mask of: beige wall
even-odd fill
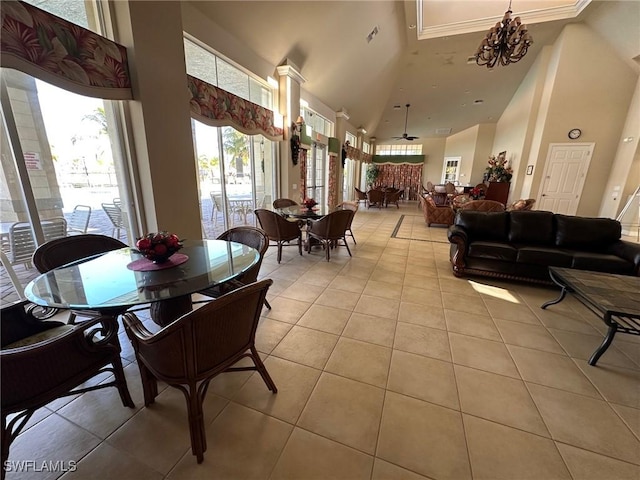
[[[494,148],[494,143],[496,128],[496,123],[487,123],[478,125],[478,134],[474,154],[474,160],[471,171],[466,177],[461,177],[460,182],[475,185],[482,182],[489,156],[496,155],[501,151],[508,150],[502,146],[498,149]]]
[[[182,35],[181,9],[179,2],[163,1],[147,1],[143,2],[115,2],[114,7],[119,35],[119,41],[127,47],[132,57],[130,64],[135,101],[129,102],[136,159],[140,182],[141,193],[140,206],[146,220],[140,227],[145,232],[163,230],[177,232],[182,238],[197,239],[202,237],[195,159],[192,137]]]
[[[461,157],[460,168],[460,183],[466,183],[470,179],[476,153],[477,144],[480,128],[479,124],[456,134],[447,137],[446,142],[444,157]],[[443,160],[441,164],[440,176],[438,178],[438,183],[441,182]]]
[[[424,186],[429,181],[435,184],[441,183],[442,170],[445,153],[446,142],[446,138],[427,138],[422,140],[422,151],[425,156],[425,164],[424,164],[422,181]]]

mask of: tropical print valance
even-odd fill
[[[274,126],[274,115],[272,111],[228,92],[192,76],[188,75],[188,85],[191,96],[190,105],[192,116],[197,120],[211,126],[230,126],[243,133],[250,135],[261,134],[272,141],[283,140],[283,129]]]
[[[425,159],[425,154],[419,154],[415,155],[373,155],[373,163],[380,164],[392,164],[396,165],[403,164],[423,164]]]
[[[0,63],[2,67],[15,69],[59,87],[81,95],[107,99],[123,100],[132,98],[130,78],[125,47],[84,28],[24,2],[11,0],[1,2]]]
[[[364,152],[352,146],[346,146],[346,158],[353,160],[358,160],[364,163],[372,163],[373,159],[372,155]]]

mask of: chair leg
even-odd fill
[[[282,252],[282,242],[278,242],[277,245],[277,262],[279,263],[281,262]]]
[[[155,402],[155,398],[158,394],[157,387],[157,380],[144,364],[141,359],[137,357],[137,361],[141,377],[141,381],[143,388],[143,393],[145,406],[149,406],[151,404]]]
[[[207,446],[206,443],[206,433],[204,423],[204,417],[202,405],[204,399],[199,395],[195,384],[189,386],[189,393],[185,388],[180,388],[183,392],[186,398],[188,411],[188,416],[192,453],[197,459],[197,463],[202,463]]]
[[[300,236],[298,238],[298,242],[299,254],[302,255],[303,255],[302,250],[302,236],[300,233]]]
[[[135,405],[130,395],[126,381],[121,360],[118,354],[112,363],[114,370],[114,376],[116,381],[116,385],[122,402],[125,407],[135,408]]]
[[[272,309],[271,305],[269,303],[266,299],[265,297],[264,304],[270,311]]]
[[[260,374],[268,388],[268,389],[274,393],[277,393],[277,388],[275,384],[271,378],[259,355],[254,345],[250,347],[252,361],[253,360],[257,370]]]
[[[326,249],[325,247],[326,253],[326,260],[329,261],[330,261],[330,256],[331,242],[332,241],[328,240],[326,242]]]
[[[343,240],[346,248],[350,256],[352,256],[351,252],[346,240],[346,235],[342,237]],[[355,239],[354,242],[355,244]]]

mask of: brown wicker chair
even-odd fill
[[[285,208],[298,205],[298,203],[293,200],[286,198],[280,198],[273,201],[273,208],[278,209]]]
[[[491,200],[472,200],[458,207],[463,210],[472,210],[486,212],[504,212],[505,208],[503,204],[499,202]]]
[[[351,228],[353,219],[355,215],[359,208],[359,204],[355,202],[341,202],[336,208],[336,210],[350,210],[354,212],[354,213],[348,223],[345,233],[351,236],[355,244],[357,244],[353,233]]]
[[[422,207],[425,220],[428,226],[432,224],[437,224],[452,225],[455,217],[455,211],[449,206],[438,206],[430,196],[419,197],[420,202]]]
[[[368,200],[367,208],[374,206],[380,208],[384,205],[385,194],[383,190],[377,189],[372,189],[367,192],[367,196]]]
[[[36,410],[58,398],[112,386],[117,388],[124,406],[134,407],[126,382],[120,357],[120,346],[118,338],[118,322],[112,317],[99,317],[77,325],[66,325],[62,322],[38,321],[31,313],[33,305],[22,301],[3,306],[0,319],[2,349],[0,353],[1,407],[1,434],[3,468],[8,460],[10,446]],[[114,380],[89,387],[77,388],[86,381],[105,372],[113,372]],[[1,475],[4,480],[5,473],[4,468]],[[8,416],[15,414],[8,422]]]
[[[272,211],[264,209],[257,209],[254,212],[263,231],[265,231],[270,241],[275,242],[278,250],[277,255],[277,262],[281,262],[283,244],[298,239],[297,243],[300,255],[302,255],[302,233],[297,222],[290,222],[282,216]]]
[[[192,451],[200,464],[203,460],[203,455],[207,448],[203,409],[203,403],[210,381],[220,373],[231,371],[258,370],[270,391],[276,393],[277,389],[260,358],[255,346],[255,335],[266,293],[273,281],[268,279],[238,289],[184,315],[155,334],[149,332],[135,314],[127,312],[123,316],[126,331],[133,345],[142,380],[145,406],[153,403],[157,394],[157,380],[161,380],[182,391],[186,398]],[[232,367],[245,356],[251,358],[255,366],[249,367]]]
[[[326,260],[330,261],[330,249],[338,245],[340,240],[343,241],[350,256],[352,256],[346,240],[346,231],[348,226],[351,222],[355,212],[351,210],[339,210],[333,212],[314,222],[311,222],[307,231],[307,251],[310,252],[312,239],[319,241],[326,250]]]
[[[87,258],[125,247],[127,245],[115,238],[103,235],[93,234],[83,234],[54,239],[43,244],[36,249],[32,258],[33,264],[40,273],[45,273],[55,268]],[[67,323],[74,324],[77,316],[90,317],[94,318],[102,315],[101,311],[77,310],[71,309]],[[117,309],[109,313],[116,315],[127,309],[123,308],[119,312]]]
[[[367,194],[366,192],[362,191],[356,187],[354,187],[356,195],[356,199],[357,203],[364,201],[365,207],[366,207],[368,203],[368,199]]]
[[[388,206],[390,204],[395,204],[398,209],[399,207],[399,201],[402,196],[404,192],[403,190],[396,190],[394,191],[389,191],[385,192],[385,206]]]
[[[235,290],[245,285],[253,283],[257,281],[262,261],[269,246],[269,238],[266,233],[261,229],[249,226],[239,226],[227,230],[217,237],[218,240],[222,240],[235,242],[243,244],[258,250],[260,256],[258,262],[248,270],[241,276],[229,282],[202,290],[199,293],[206,296],[217,298],[224,294]],[[269,309],[272,308],[265,298],[265,305]],[[196,301],[193,303],[202,303],[206,301]]]

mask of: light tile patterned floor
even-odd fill
[[[296,248],[285,248],[281,265],[275,261],[275,249],[269,250],[261,275],[275,280],[268,297],[274,309],[265,312],[258,333],[257,345],[280,392],[273,396],[258,376],[247,372],[223,374],[212,383],[205,404],[208,449],[200,466],[190,452],[184,397],[177,390],[163,386],[154,406],[143,407],[139,375],[128,339],[121,333],[127,378],[137,408],[123,408],[114,389],[87,393],[75,399],[58,400],[36,414],[29,427],[13,444],[10,460],[76,461],[78,469],[61,478],[176,479],[192,478],[265,479],[636,479],[640,479],[640,338],[620,334],[595,368],[585,362],[602,338],[604,325],[571,297],[544,312],[538,306],[556,294],[547,288],[483,279],[457,279],[451,273],[445,227],[427,228],[414,203],[399,208],[362,210],[355,216],[353,259],[338,247],[328,264],[320,250],[300,257]],[[8,474],[7,479],[56,478],[59,472]],[[391,238],[401,215],[405,215],[395,237]]]

